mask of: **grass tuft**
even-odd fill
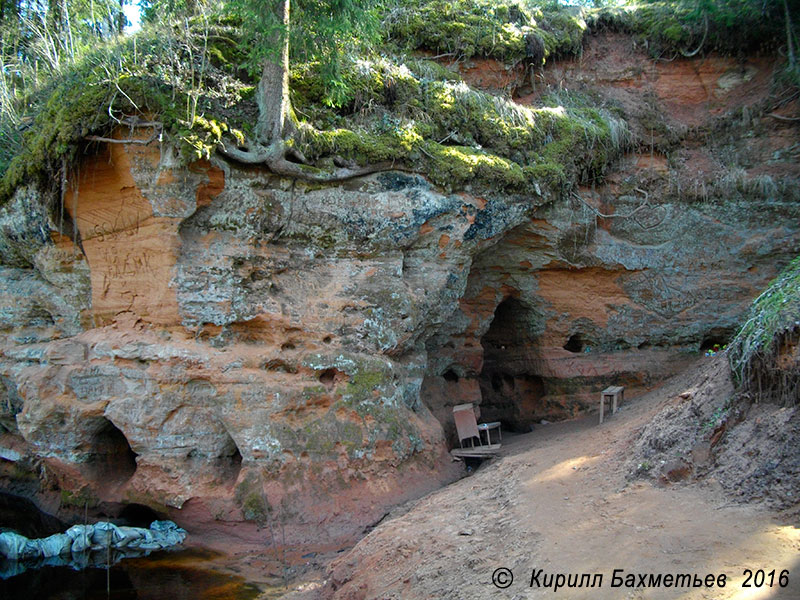
[[[735,381],[741,390],[757,400],[770,401],[786,404],[796,404],[800,390],[800,356],[798,349],[800,345],[800,257],[796,257],[788,266],[753,303],[746,321],[728,349],[728,356]]]

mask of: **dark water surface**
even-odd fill
[[[52,566],[47,563],[58,563],[59,559],[47,559],[36,561],[7,561],[0,557],[0,600],[253,600],[259,593],[259,588],[240,577],[215,569],[215,565],[225,558],[215,552],[198,549],[176,549],[158,552],[135,558],[122,558],[116,553],[108,557],[95,553],[90,556],[66,557],[60,562],[80,562],[97,565],[78,570],[69,566]],[[0,529],[10,529],[30,538],[37,538],[64,531],[67,526],[56,518],[42,512],[29,500],[0,492]],[[111,568],[104,568],[110,557]]]
[[[107,569],[92,567],[79,571],[66,567],[52,567],[30,568],[19,574],[0,580],[0,600],[99,600],[103,599],[124,600],[253,600],[259,593],[259,589],[242,578],[214,570],[203,564],[217,556],[210,552],[195,550],[160,551],[146,557],[124,559]]]

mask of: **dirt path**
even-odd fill
[[[764,598],[800,599],[800,530],[793,521],[757,506],[732,504],[713,481],[657,486],[645,481],[625,481],[625,461],[637,433],[665,401],[691,384],[691,374],[624,405],[621,411],[599,427],[594,416],[570,422],[539,426],[532,433],[505,439],[505,456],[481,467],[476,473],[413,504],[406,513],[381,525],[348,553],[333,563],[326,583],[306,583],[306,592],[293,597],[428,599],[614,598],[665,598],[750,600]],[[725,588],[667,588],[611,587],[613,569],[624,569],[624,574],[726,574],[728,582]],[[529,587],[533,569],[543,569],[539,579],[543,586],[552,574],[603,574],[602,587],[561,589]],[[744,569],[775,571],[775,587],[743,588]],[[492,582],[493,572],[502,566],[514,572],[514,582],[506,589],[497,589]],[[779,588],[776,581],[782,569],[789,569],[789,587]]]

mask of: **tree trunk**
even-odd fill
[[[127,21],[124,11],[125,0],[119,0],[119,11],[117,27],[117,31],[120,35],[124,33],[124,28]]]
[[[789,63],[792,70],[796,65],[796,60],[793,39],[792,25],[787,0],[784,0],[785,16],[785,21],[787,40],[787,51]]]
[[[292,132],[291,107],[289,95],[289,44],[290,0],[279,0],[276,4],[275,15],[278,22],[283,24],[271,37],[268,42],[271,47],[279,49],[278,57],[264,59],[261,78],[259,83],[257,100],[259,111],[256,133],[258,141],[266,147],[280,142]]]

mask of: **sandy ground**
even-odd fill
[[[625,464],[638,431],[668,400],[702,376],[703,365],[643,397],[626,401],[619,412],[598,427],[596,415],[562,423],[537,426],[531,434],[504,437],[504,456],[482,465],[475,473],[408,506],[406,512],[381,524],[354,548],[334,561],[323,578],[296,584],[290,598],[384,599],[445,598],[461,599],[582,598],[695,598],[744,600],[774,598],[800,599],[800,534],[797,517],[770,511],[762,506],[733,504],[713,479],[663,485],[643,480],[626,481]],[[728,583],[724,588],[673,588],[611,587],[613,570],[639,574],[726,574]],[[551,574],[603,574],[602,587],[561,589],[529,587],[532,571],[542,569],[542,585]],[[774,586],[744,588],[745,569],[775,571]],[[499,590],[491,581],[497,568],[509,568],[515,578],[509,587]],[[788,587],[778,587],[778,575],[788,568]]]

